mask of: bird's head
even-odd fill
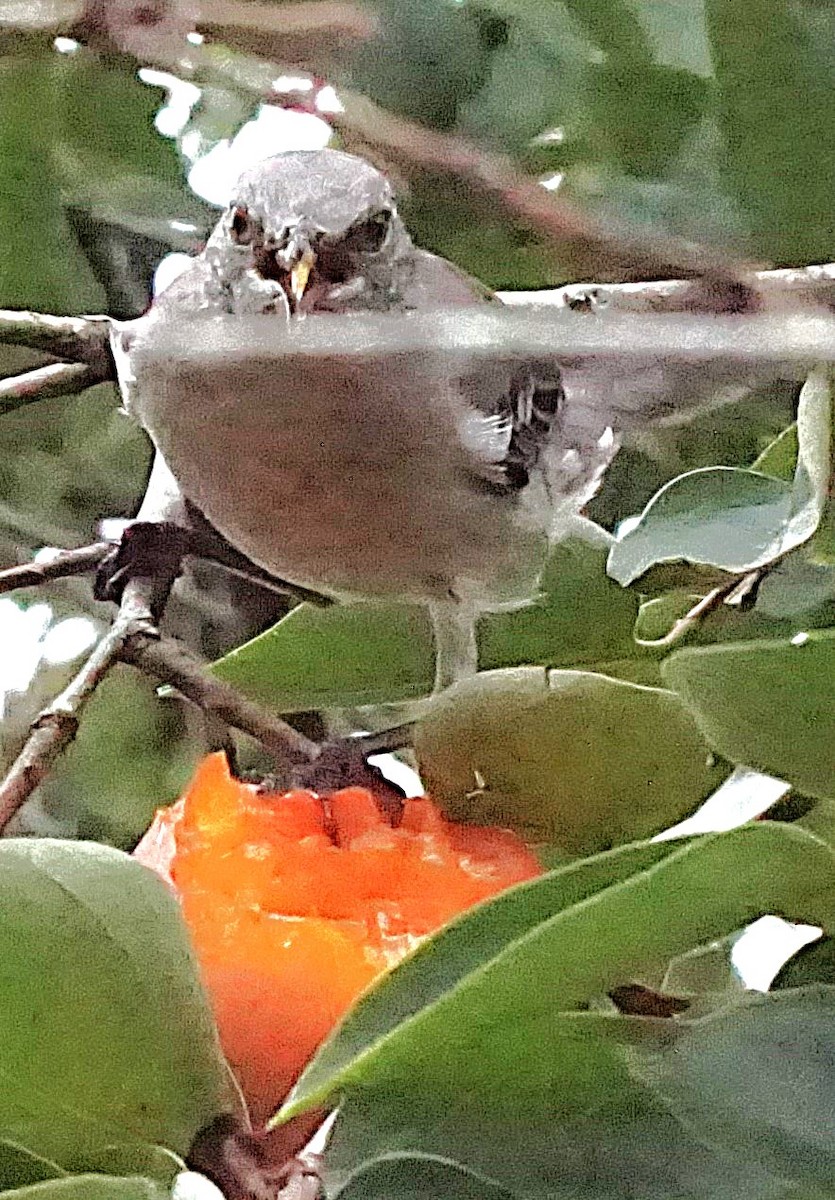
[[[231,202],[212,235],[206,250],[215,257],[221,272],[240,277],[246,273],[279,284],[286,295],[292,312],[388,307],[400,289],[413,247],[397,212],[393,193],[387,178],[362,159],[339,151],[328,150],[289,152],[264,161],[245,173],[237,184]]]

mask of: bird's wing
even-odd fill
[[[551,437],[564,400],[560,370],[554,360],[532,361],[498,359],[488,366],[484,364],[460,379],[459,385],[467,403],[461,430],[462,441],[474,456],[474,475],[479,483],[499,492],[512,493],[526,487]],[[415,252],[412,277],[402,296],[404,306],[411,311],[425,312],[433,308],[473,307],[486,304],[501,305],[501,301],[492,291],[448,261],[426,251]]]

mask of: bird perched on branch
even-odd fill
[[[475,620],[478,612],[524,602],[534,594],[548,548],[593,493],[632,411],[659,404],[655,364],[624,382],[608,363],[605,378],[560,369],[556,331],[553,353],[523,354],[482,338],[472,320],[497,298],[448,262],[415,246],[399,216],[388,179],[362,159],[334,150],[287,153],[263,162],[243,176],[202,254],[160,295],[147,316],[114,327],[113,346],[125,407],[147,430],[159,451],[154,479],[139,519],[169,518],[183,495],[232,545],[267,572],[338,598],[396,596],[429,604],[436,634],[438,689],[476,668]]]

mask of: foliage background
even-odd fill
[[[464,917],[367,997],[305,1072],[286,1110],[300,1113],[339,1093],[347,1097],[328,1161],[328,1185],[339,1196],[549,1197],[822,1200],[833,1194],[831,1066],[835,609],[830,390],[818,374],[804,387],[780,380],[683,428],[645,434],[624,449],[587,514],[600,524],[556,549],[536,605],[482,625],[482,665],[548,664],[485,676],[439,704],[420,730],[418,753],[431,790],[453,810],[472,783],[462,745],[484,757],[495,783],[482,819],[512,819],[544,843],[561,869]],[[415,236],[498,289],[548,287],[581,277],[612,278],[613,257],[544,239],[531,220],[510,220],[498,192],[444,168],[444,152],[476,145],[483,164],[509,166],[612,231],[690,238],[735,259],[789,266],[834,258],[831,209],[835,168],[835,12],[828,0],[373,0],[366,5],[207,1],[200,16],[181,3],[0,0],[0,305],[66,312],[141,313],[159,260],[198,248],[234,176],[255,157],[333,137],[392,168]],[[232,1103],[173,900],[153,876],[103,845],[4,841],[1,1008],[21,1014],[3,1048],[13,1061],[1,1108],[0,1180],[47,1179],[66,1195],[156,1195],[203,1120]],[[149,449],[105,388],[6,414],[0,422],[0,554],[11,564],[44,546],[84,544],[101,516],[130,516],[145,482]],[[191,713],[124,670],[107,681],[72,751],[19,820],[19,828],[132,845],[156,805],[174,796],[207,737]],[[283,710],[406,698],[425,685],[427,632],[414,612],[320,616],[303,608],[217,669]],[[67,676],[85,638],[108,617],[78,582],[0,601],[4,757],[12,757],[32,716]],[[208,569],[184,584],[167,617],[173,629],[211,659],[275,622],[276,604]],[[689,812],[724,778],[746,789],[751,767],[792,787],[777,820],[687,842],[636,842]],[[743,996],[733,959],[738,931],[764,912],[822,925],[830,936],[784,970],[772,997]],[[750,611],[722,609],[702,625],[681,654],[653,644],[722,574],[784,551],[793,521],[804,519],[805,539],[763,585]],[[617,1015],[603,997],[628,976],[692,997],[692,1013],[672,1027]],[[31,989],[48,965],[54,1019],[35,1047],[26,1024]],[[607,536],[675,479],[613,550]],[[0,374],[21,370],[37,356],[3,349]],[[113,1173],[95,1186],[73,1171]]]
[[[703,240],[750,259],[783,265],[831,256],[833,14],[827,1],[735,0],[422,0],[333,7],[330,32],[315,28],[309,6],[229,3],[210,13],[202,46],[184,41],[194,17],[185,4],[161,3],[147,20],[131,4],[15,3],[0,4],[0,175],[0,304],[60,312],[106,310],[121,317],[138,314],[146,305],[152,268],[168,252],[195,249],[210,226],[214,209],[187,182],[219,204],[232,175],[250,159],[291,145],[320,143],[324,134],[303,81],[306,71],[334,82],[348,107],[342,135],[349,146],[364,143],[361,94],[395,114],[510,156],[519,167],[616,229],[631,226]],[[0,534],[4,561],[16,561],[45,545],[74,545],[89,540],[98,518],[131,515],[143,486],[149,453],[144,438],[115,410],[109,387],[72,399],[56,400],[6,416],[0,426]],[[40,798],[40,807],[68,829],[130,844],[155,804],[175,793],[201,740],[198,729],[174,701],[157,703],[146,684],[122,670],[104,688],[76,745]],[[397,163],[407,219],[417,238],[497,288],[541,287],[578,277],[578,264],[520,223],[511,223],[449,173],[410,166],[408,154]],[[755,406],[725,410],[684,431],[655,436],[622,452],[591,512],[606,528],[637,512],[661,483],[686,469],[709,464],[748,465],[792,415],[792,390],[772,387]],[[82,612],[101,622],[80,584],[52,588],[45,614],[43,593],[5,601],[6,714],[3,753],[11,757],[30,718],[70,668],[37,663],[43,625]],[[175,629],[211,657],[272,622],[275,607],[206,571],[203,595],[187,585],[170,619]],[[8,348],[1,353],[4,374],[35,358]],[[29,611],[29,624],[11,611],[10,604]]]

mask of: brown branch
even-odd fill
[[[611,284],[577,283],[554,289],[500,292],[499,297],[508,305],[542,305],[583,309],[601,307],[620,312],[649,313],[677,312],[685,308],[692,294],[692,283],[684,280],[663,280]],[[742,277],[756,293],[770,301],[783,298],[794,304],[801,302],[835,304],[835,264],[829,263],[798,268],[758,271]]]
[[[172,639],[159,636],[152,614],[161,610],[172,581],[141,578],[127,584],[115,621],[67,687],[33,722],[27,741],[0,786],[0,832],[45,778],[52,766],[76,736],[84,710],[103,679],[118,662],[130,663],[159,681],[172,686],[211,716],[258,739],[276,760],[281,769],[293,763],[314,761],[319,755],[319,746],[286,723],[238,694],[235,689],[208,674],[200,660]]]
[[[314,761],[319,755],[319,745],[300,733],[287,723],[244,697],[232,686],[210,675],[199,658],[173,639],[140,631],[121,648],[120,658],[166,685],[171,686],[205,712],[257,739],[273,756],[280,766],[289,763]]]
[[[83,363],[57,362],[11,377],[0,379],[0,414],[43,400],[78,393],[101,382],[101,378],[93,368]]]
[[[279,5],[250,0],[243,4],[236,0],[201,0],[198,28],[210,40],[219,41],[262,60],[271,58],[287,67],[305,70],[323,76],[345,55],[346,47],[374,36],[377,24],[373,15],[365,6],[340,0],[299,0],[292,4]],[[272,75],[277,73],[273,66]]]
[[[109,347],[109,339],[112,322],[107,316],[87,316],[75,317],[59,316],[20,310],[0,310],[0,344],[13,344],[44,352],[56,358],[86,364],[97,372],[100,380],[113,378],[113,370]]]
[[[86,573],[98,567],[103,559],[112,549],[110,542],[101,542],[72,550],[60,551],[47,561],[25,564],[0,571],[0,594],[21,588],[34,587],[59,579]]]
[[[537,181],[521,172],[509,156],[483,150],[463,137],[434,130],[391,113],[362,96],[352,93],[339,93],[345,111],[331,118],[348,148],[397,166],[409,177],[415,174],[454,179],[457,189],[490,206],[492,210],[534,230],[577,274],[600,274],[608,278],[630,280],[679,276],[683,278],[711,277],[717,282],[732,283],[744,267],[728,254],[672,236],[643,234],[605,227],[567,201],[545,190]]]

